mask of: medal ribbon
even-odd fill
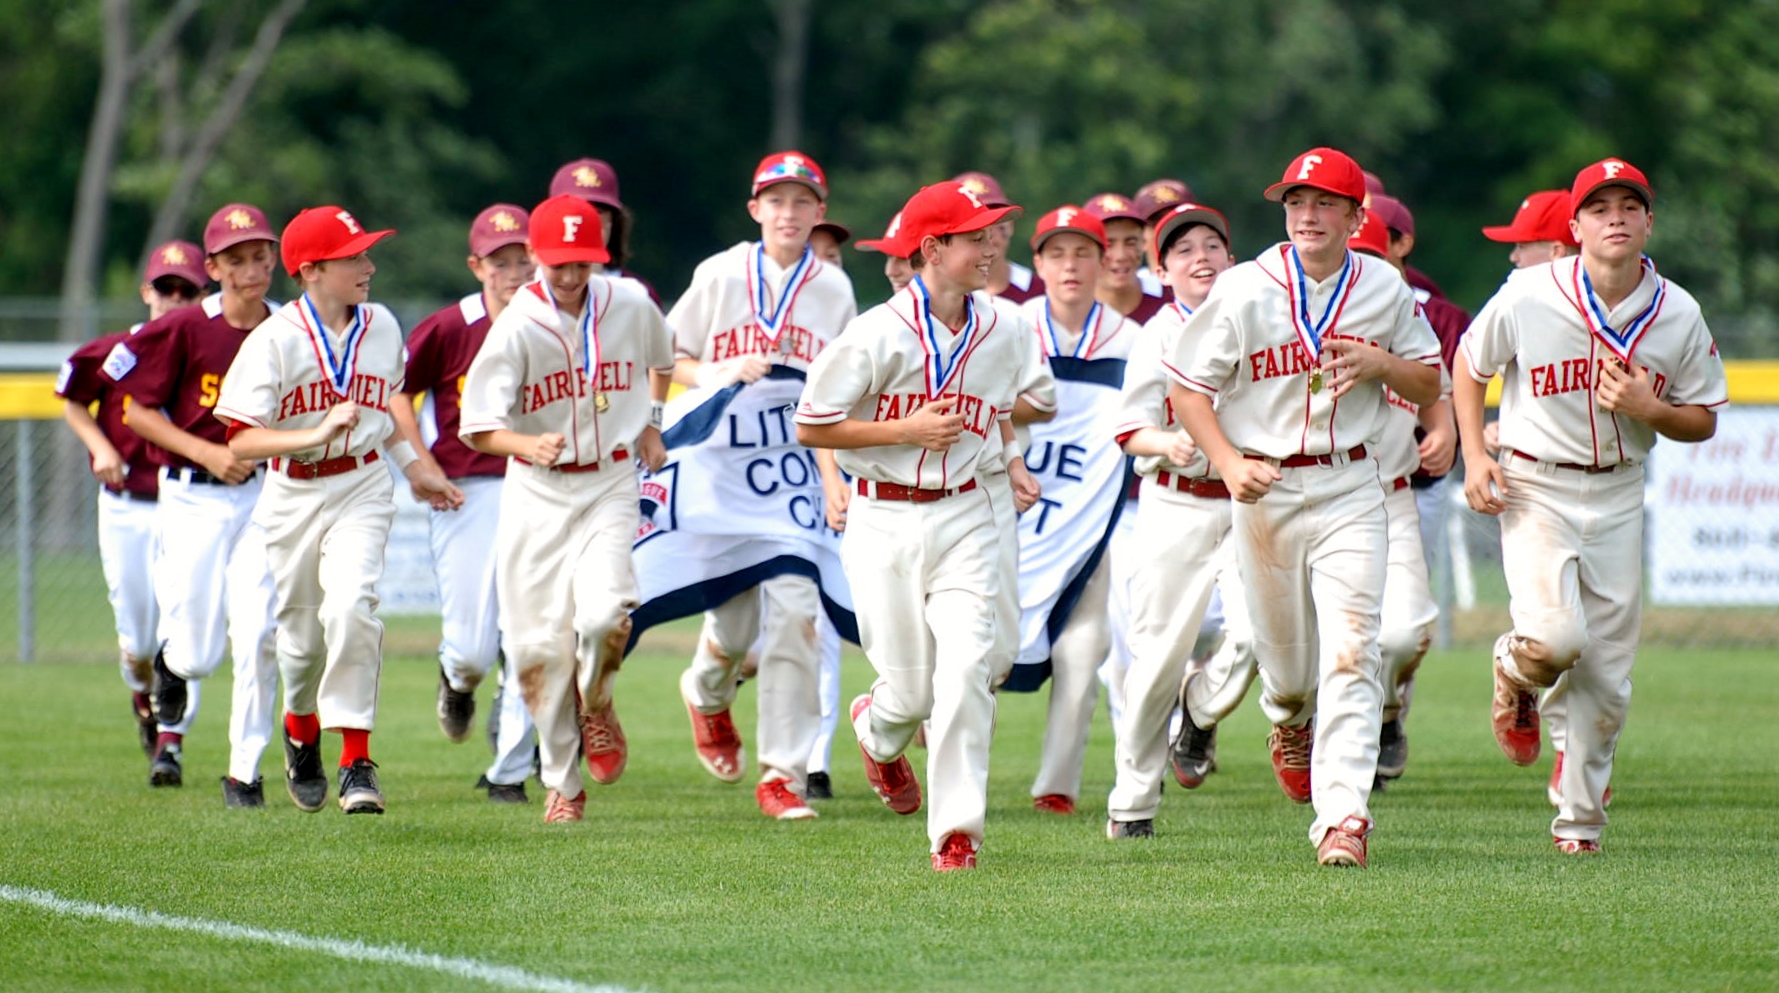
[[[916,314],[922,323],[922,343],[927,355],[928,398],[938,398],[961,364],[959,360],[968,349],[977,330],[978,322],[970,297],[965,298],[966,325],[956,336],[953,345],[948,349],[941,345],[937,322],[932,315],[930,294],[918,274],[909,284],[916,298]]]
[[[1312,320],[1309,305],[1308,279],[1295,246],[1286,248],[1287,275],[1286,286],[1290,303],[1292,322],[1304,347],[1308,350],[1312,359],[1319,362],[1323,336],[1333,332],[1338,324],[1340,316],[1356,282],[1353,278],[1353,252],[1347,251],[1329,302],[1320,318]]]
[[[1576,295],[1577,307],[1591,333],[1598,338],[1618,357],[1628,365],[1640,339],[1652,324],[1665,300],[1666,281],[1657,276],[1656,287],[1649,305],[1619,331],[1607,323],[1607,309],[1596,293],[1584,265],[1578,259],[1572,278]],[[1641,258],[1641,268],[1652,275],[1657,274],[1653,261],[1646,255]]]
[[[762,241],[749,259],[749,279],[751,304],[756,324],[775,348],[796,299],[804,285],[814,276],[814,252],[807,244],[785,283],[785,290],[774,308],[768,308],[770,292],[765,276],[765,249]]]
[[[1188,321],[1195,311],[1192,308],[1185,306],[1177,297],[1170,301],[1170,304],[1175,310],[1182,322]]]
[[[1100,303],[1094,302],[1083,322],[1082,334],[1071,354],[1067,357],[1084,359],[1091,355],[1096,344],[1103,317],[1103,309]],[[1048,297],[1044,305],[1044,319],[1048,340],[1041,338],[1048,356],[1055,357],[1063,353],[1060,336],[1052,318]]]
[[[325,327],[311,298],[305,292],[299,299],[301,310],[310,326],[309,331],[324,373],[337,394],[342,397],[349,397],[349,388],[354,377],[359,354],[359,347],[369,326],[363,306],[351,307],[351,319],[344,332],[342,350],[337,360]]]
[[[589,284],[583,311],[577,322],[583,346],[583,370],[589,389],[596,389],[597,380],[596,376],[600,363],[600,345],[597,333],[598,316],[595,310],[593,289]],[[553,310],[560,312],[553,294],[546,281],[540,279],[537,284]]]

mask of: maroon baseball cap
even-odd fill
[[[498,203],[482,210],[472,222],[468,236],[470,253],[477,257],[486,257],[510,245],[524,245],[528,237],[529,214],[522,207],[505,203]]]
[[[850,230],[844,226],[832,221],[823,220],[813,226],[812,232],[818,231],[825,232],[835,239],[838,244],[845,244],[850,240],[851,234]]]
[[[1375,174],[1367,170],[1361,170],[1361,172],[1368,197],[1387,193],[1386,188],[1382,180]]]
[[[151,252],[145,271],[144,282],[152,284],[158,279],[174,277],[188,281],[201,290],[209,284],[209,277],[203,265],[204,252],[196,245],[188,241],[176,240],[159,246]]]
[[[1194,200],[1188,185],[1179,179],[1164,178],[1155,180],[1139,188],[1136,194],[1134,208],[1148,222],[1154,221],[1158,215],[1178,204]]]
[[[1532,193],[1524,199],[1509,225],[1484,227],[1481,232],[1491,241],[1513,244],[1541,241],[1556,241],[1572,247],[1578,246],[1569,225],[1574,213],[1571,209],[1571,196],[1569,190],[1547,190]]]
[[[1016,218],[1022,209],[1013,205],[991,206],[963,182],[949,181],[924,187],[907,202],[900,214],[902,230],[898,247],[907,248],[907,255],[912,256],[925,238],[978,231],[1002,220]]]
[[[976,171],[966,171],[952,178],[952,182],[960,183],[985,204],[992,207],[1010,206],[1011,202],[997,180],[987,173]]]
[[[619,184],[616,172],[606,161],[592,158],[583,158],[569,162],[558,169],[552,179],[549,190],[550,196],[573,195],[594,204],[607,206],[620,211],[625,208],[619,197]]]
[[[207,255],[214,255],[232,246],[246,242],[260,240],[276,243],[280,240],[273,232],[263,212],[256,207],[246,204],[236,203],[223,206],[209,220],[204,231],[204,250]]]
[[[784,182],[793,182],[809,187],[824,202],[829,195],[824,171],[817,162],[800,151],[789,150],[771,154],[762,159],[754,172],[751,195],[756,196],[766,188]]]
[[[606,263],[611,259],[605,246],[601,218],[592,203],[574,195],[563,194],[551,197],[536,206],[530,213],[528,245],[540,263],[553,266],[577,262]]]
[[[1172,232],[1193,224],[1203,224],[1215,230],[1227,245],[1229,241],[1229,225],[1224,215],[1212,208],[1190,202],[1175,205],[1157,218],[1149,247],[1152,255],[1159,260],[1164,246]]]
[[[1370,196],[1367,206],[1368,213],[1378,214],[1388,230],[1412,236],[1415,232],[1413,213],[1398,199],[1387,194],[1375,193]]]
[[[1040,218],[1030,244],[1034,254],[1041,252],[1044,244],[1049,238],[1060,233],[1071,232],[1088,237],[1104,249],[1107,243],[1107,237],[1103,223],[1089,212],[1076,205],[1064,205],[1047,213]]]
[[[1571,188],[1571,217],[1578,214],[1589,198],[1600,189],[1614,185],[1626,187],[1638,195],[1647,209],[1653,206],[1653,192],[1645,175],[1640,169],[1620,159],[1608,158],[1587,166],[1577,174]]]
[[[1362,170],[1354,160],[1343,152],[1329,147],[1316,147],[1297,156],[1284,172],[1281,180],[1265,189],[1264,195],[1267,200],[1281,201],[1292,188],[1305,186],[1331,193],[1362,203],[1366,200],[1367,190]]]
[[[1083,206],[1085,211],[1103,223],[1117,219],[1127,219],[1142,224],[1146,223],[1147,217],[1141,213],[1131,199],[1117,193],[1107,192],[1094,195],[1087,200]]]
[[[335,204],[307,209],[299,213],[284,229],[280,249],[286,272],[297,278],[301,264],[348,258],[360,254],[396,232],[392,229],[367,232],[349,212]]]

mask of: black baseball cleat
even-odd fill
[[[490,803],[524,804],[529,802],[524,783],[510,784],[493,783],[483,774],[474,787],[479,790],[485,790]]]
[[[158,723],[150,694],[144,693],[132,693],[132,707],[138,728],[140,745],[146,757],[153,759],[158,738]]]
[[[231,809],[245,809],[264,808],[263,786],[263,780],[257,777],[250,783],[243,783],[231,777],[224,776],[221,782],[225,807]]]
[[[460,692],[453,689],[442,666],[439,672],[439,684],[436,709],[438,721],[441,729],[448,739],[455,743],[466,741],[471,733],[476,706],[473,692]]]
[[[153,663],[153,679],[151,692],[156,716],[162,725],[179,725],[185,717],[188,696],[186,680],[172,672],[165,664],[164,649],[156,654]]]
[[[384,799],[379,787],[375,763],[367,758],[361,758],[338,770],[339,782],[339,803],[345,814],[383,814],[385,808]]]
[[[1176,781],[1185,789],[1195,789],[1202,784],[1214,768],[1214,759],[1216,728],[1202,729],[1192,721],[1189,709],[1182,707],[1180,733],[1171,745],[1170,766]]]
[[[1406,734],[1400,717],[1380,725],[1379,750],[1376,773],[1379,780],[1392,781],[1401,777],[1405,772],[1408,755],[1408,747]]]
[[[1106,833],[1109,840],[1131,840],[1154,839],[1153,819],[1139,819],[1131,821],[1107,820]]]
[[[327,778],[323,769],[318,742],[302,745],[295,744],[286,728],[283,733],[287,792],[295,804],[304,812],[317,812],[324,805],[327,789]]]
[[[817,771],[809,773],[806,780],[805,800],[826,800],[833,799],[833,795],[830,773]]]
[[[170,742],[159,747],[150,763],[150,787],[182,787],[181,745],[175,742]]]

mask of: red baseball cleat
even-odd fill
[[[570,799],[566,799],[557,791],[552,789],[547,792],[546,808],[544,816],[545,823],[566,823],[583,821],[586,801],[585,791]]]
[[[1594,839],[1572,839],[1553,837],[1553,842],[1558,852],[1567,855],[1581,855],[1598,854],[1602,851],[1599,841]]]
[[[974,869],[977,865],[976,844],[970,837],[962,833],[954,832],[943,838],[938,851],[931,855],[934,870],[942,872]]]
[[[891,810],[902,815],[912,814],[920,810],[922,799],[920,786],[905,755],[887,763],[877,762],[860,743],[860,748],[868,781],[874,791]],[[852,702],[850,713],[853,721],[870,706],[871,694],[863,694]]]
[[[1509,635],[1503,634],[1495,644],[1493,665],[1494,691],[1492,707],[1492,723],[1495,738],[1502,752],[1516,765],[1525,766],[1536,762],[1541,748],[1540,722],[1536,689],[1508,675],[1502,668],[1502,659],[1508,651]]]
[[[761,811],[768,816],[778,820],[796,820],[811,819],[818,816],[817,812],[806,804],[803,798],[791,790],[786,780],[772,780],[760,783],[756,788],[756,798]]]
[[[584,756],[591,778],[603,785],[615,783],[624,772],[627,762],[627,743],[613,705],[609,703],[596,713],[581,715],[581,730]]]
[[[1347,816],[1335,827],[1327,831],[1317,847],[1318,864],[1326,866],[1367,868],[1367,837],[1372,827],[1368,820],[1355,816]]]
[[[682,675],[681,695],[690,719],[696,753],[701,763],[713,776],[726,783],[737,783],[743,777],[744,747],[729,710],[707,715],[697,710],[687,695]]]
[[[1076,807],[1074,799],[1065,795],[1057,794],[1050,794],[1035,798],[1033,802],[1034,809],[1038,812],[1062,815],[1072,815],[1076,813]]]
[[[1308,803],[1311,799],[1311,776],[1310,769],[1313,739],[1313,723],[1297,727],[1275,725],[1267,740],[1276,779],[1286,796],[1295,803]]]

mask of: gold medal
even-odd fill
[[[1319,393],[1323,387],[1324,383],[1322,373],[1320,369],[1316,369],[1310,374],[1308,384],[1309,391],[1313,394]]]
[[[794,344],[792,336],[788,328],[781,336],[778,342],[778,350],[782,355],[789,356],[793,354],[794,348]]]
[[[606,393],[602,391],[595,391],[593,395],[595,411],[602,414],[607,412],[610,408],[610,401]]]

